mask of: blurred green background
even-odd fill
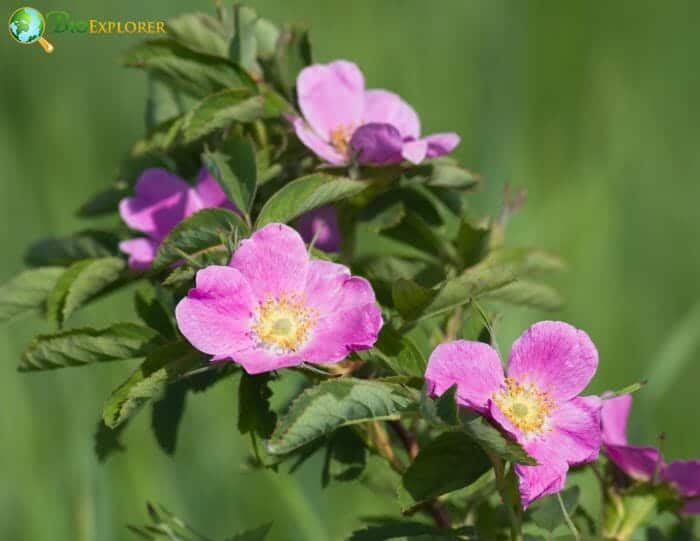
[[[529,190],[528,205],[510,223],[508,241],[542,246],[565,255],[570,270],[558,280],[569,302],[559,316],[588,331],[600,349],[601,365],[591,390],[614,389],[648,376],[650,385],[637,395],[631,434],[635,442],[650,442],[665,430],[667,458],[698,457],[700,448],[696,405],[700,380],[700,211],[700,153],[698,149],[700,74],[698,68],[700,3],[689,1],[658,2],[441,0],[356,0],[349,2],[268,0],[248,2],[273,21],[302,20],[312,25],[316,61],[345,57],[361,64],[370,87],[388,87],[401,93],[421,114],[425,132],[457,130],[463,137],[455,156],[485,177],[484,191],[473,198],[477,209],[493,213],[499,209],[504,181]],[[359,487],[336,485],[321,492],[317,464],[307,465],[295,476],[241,470],[245,444],[235,430],[236,388],[230,381],[189,402],[175,457],[164,456],[149,433],[149,415],[141,414],[124,435],[128,450],[99,465],[92,452],[92,434],[103,399],[131,368],[123,364],[23,375],[14,368],[31,335],[48,328],[35,318],[12,322],[0,330],[0,540],[128,540],[125,523],[145,523],[144,501],[158,501],[215,536],[274,519],[273,540],[337,540],[358,524],[357,516],[396,512],[392,500]],[[142,132],[146,82],[144,74],[118,66],[118,53],[138,38],[124,36],[48,35],[57,50],[49,57],[37,46],[21,47],[8,37],[0,40],[3,80],[0,90],[0,149],[3,258],[0,273],[3,281],[20,269],[24,245],[44,235],[69,233],[82,225],[73,214],[86,195],[108,184],[122,155]],[[186,10],[211,11],[209,1],[42,1],[32,4],[40,10],[69,9],[76,18],[163,19]],[[129,293],[86,310],[75,322],[103,323],[128,316]],[[500,323],[499,343],[504,347],[541,313],[511,311]]]

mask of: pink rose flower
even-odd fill
[[[655,475],[674,486],[683,502],[681,512],[688,514],[700,514],[700,460],[679,460],[666,464],[660,451],[656,447],[629,445],[627,437],[627,424],[632,402],[632,396],[628,394],[606,399],[605,394],[601,415],[604,449],[610,460],[623,472],[630,477],[643,482],[654,481]]]
[[[272,223],[257,231],[248,239],[242,241],[232,258],[229,266],[209,266],[196,274],[196,285],[176,307],[176,318],[180,331],[195,348],[213,356],[213,360],[232,360],[240,364],[250,375],[308,362],[318,364],[334,363],[343,360],[350,352],[372,348],[383,324],[381,313],[371,286],[366,279],[351,275],[348,268],[339,264],[310,258],[303,240],[295,230],[283,224]]]
[[[300,108],[304,118],[293,118],[293,126],[300,140],[323,160],[333,165],[347,165],[355,155],[359,162],[380,165],[397,163],[404,159],[416,164],[427,158],[437,157],[451,152],[459,143],[460,137],[454,133],[440,133],[421,138],[419,118],[414,109],[394,93],[386,90],[365,90],[364,76],[356,64],[343,60],[337,60],[328,64],[315,64],[302,70],[297,78],[297,90]]]
[[[120,202],[119,209],[122,220],[131,228],[147,235],[120,242],[119,249],[129,255],[128,265],[135,270],[145,270],[150,267],[162,241],[175,226],[187,217],[204,208],[221,207],[236,210],[235,206],[231,203],[214,177],[204,167],[200,171],[196,185],[192,187],[180,177],[163,168],[149,168],[142,173],[136,183],[133,197],[125,198]]]
[[[598,396],[577,396],[588,384],[597,369],[598,359],[597,351],[587,334],[563,322],[543,321],[532,326],[515,341],[512,347],[506,377],[497,351],[485,343],[460,340],[439,345],[431,354],[425,376],[431,395],[440,395],[457,383],[457,401],[461,406],[481,413],[514,438],[539,463],[535,466],[515,464],[522,506],[526,507],[537,498],[563,490],[569,466],[596,460],[601,444],[600,412],[602,403]]]

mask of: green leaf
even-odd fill
[[[372,354],[376,354],[392,371],[399,375],[413,376],[422,378],[425,371],[426,361],[424,357],[416,345],[410,337],[400,334],[395,328],[386,323],[382,328],[374,348],[367,352],[359,352],[363,358],[369,358]]]
[[[23,371],[46,370],[71,366],[81,366],[93,363],[131,359],[143,356],[153,348],[157,333],[151,329],[130,323],[118,323],[102,329],[86,328],[77,328],[46,335],[39,335],[33,340],[23,354],[18,370]]]
[[[550,532],[554,531],[558,526],[564,523],[565,518],[556,494],[543,497],[535,502],[529,509],[530,516],[533,522],[542,528]],[[578,505],[580,490],[578,486],[573,486],[559,493],[561,497],[568,515],[571,516]]]
[[[246,137],[233,135],[227,139],[220,151],[205,151],[202,157],[202,161],[209,171],[218,181],[232,202],[247,215],[249,214],[254,200],[257,184],[257,169],[255,152],[251,143]]]
[[[118,254],[118,246],[119,239],[113,234],[105,231],[87,230],[62,238],[56,238],[52,237],[41,240],[31,245],[25,255],[25,262],[31,266],[48,266],[61,265],[66,266],[76,261],[91,258],[100,258]]]
[[[482,448],[488,452],[491,452],[510,462],[528,465],[537,465],[536,460],[529,456],[525,450],[516,442],[510,439],[481,416],[465,420],[465,415],[461,410],[462,424],[462,429],[473,439],[480,444]]]
[[[289,409],[281,418],[268,444],[268,451],[273,454],[286,454],[343,426],[373,421],[398,419],[402,413],[416,406],[416,398],[411,390],[398,385],[351,378],[342,378],[326,381],[306,390],[294,400]]]
[[[143,157],[152,153],[163,152],[167,152],[173,147],[180,144],[180,135],[186,116],[184,115],[173,118],[155,126],[149,130],[146,136],[136,142],[131,149],[132,156]]]
[[[450,425],[458,425],[460,421],[459,416],[459,409],[457,405],[456,398],[458,385],[454,384],[439,397],[435,401],[435,412],[438,418]]]
[[[363,441],[351,427],[344,427],[337,430],[329,439],[322,476],[322,486],[326,487],[332,479],[339,481],[350,481],[358,478],[364,470],[367,462],[367,449]]]
[[[246,530],[238,533],[233,536],[226,539],[225,541],[265,541],[272,527],[272,522],[253,529]]]
[[[365,527],[352,533],[347,541],[383,541],[397,539],[404,539],[420,541],[458,541],[466,539],[477,539],[471,536],[475,533],[472,527],[466,527],[450,530],[444,530],[422,522],[397,520],[398,519],[380,519]]]
[[[182,115],[194,106],[198,102],[197,98],[175,87],[172,82],[158,73],[154,73],[149,75],[149,85],[145,116],[146,129],[151,130],[157,126]]]
[[[86,218],[100,216],[117,212],[119,203],[121,200],[129,195],[129,190],[127,184],[123,182],[118,182],[113,186],[101,191],[92,196],[92,198],[82,205],[78,210],[77,215],[82,218]]]
[[[256,63],[257,50],[256,27],[258,16],[254,9],[238,4],[234,4],[234,34],[230,45],[229,54],[231,61],[250,71]]]
[[[199,211],[185,219],[173,228],[160,245],[152,268],[159,269],[183,259],[183,253],[192,256],[208,250],[219,249],[223,244],[224,238],[233,235],[239,238],[247,236],[248,228],[239,216],[233,212],[223,208],[208,208]]]
[[[396,226],[406,217],[406,207],[402,201],[397,201],[391,197],[385,198],[378,198],[362,209],[357,218],[360,223],[369,230],[376,233]],[[389,192],[388,197],[394,193]]]
[[[176,382],[166,387],[163,396],[158,400],[153,403],[151,419],[151,424],[157,441],[164,452],[170,455],[174,453],[176,446],[178,428],[185,410],[187,387],[184,382]]]
[[[430,225],[408,205],[407,207],[410,211],[398,225],[384,230],[383,235],[401,243],[412,247],[423,252],[432,258],[445,259],[449,262],[455,263],[456,259],[456,253],[452,244],[448,242],[443,234],[437,231],[435,227]]]
[[[420,407],[421,415],[433,425],[446,427],[452,430],[459,429],[480,445],[486,452],[495,454],[505,460],[530,465],[536,465],[536,461],[526,453],[524,449],[517,443],[488,422],[485,418],[473,412],[461,408],[456,401],[457,385],[453,385],[438,398],[432,399],[427,395],[425,387],[421,396]]]
[[[227,250],[223,249],[213,250],[199,253],[191,257],[192,263],[184,263],[172,270],[162,283],[164,286],[177,287],[187,283],[191,283],[199,269],[212,265],[227,265],[230,259],[230,255]]]
[[[22,315],[41,308],[47,296],[65,270],[63,267],[41,267],[35,269],[25,270],[0,286],[0,322],[5,322],[17,316]]]
[[[197,104],[187,115],[183,122],[183,134],[185,142],[191,142],[216,130],[227,126],[234,122],[251,122],[265,116],[264,97],[259,95],[255,95],[247,88],[231,88],[209,95]]]
[[[462,263],[461,267],[464,268],[471,266],[479,262],[485,254],[488,248],[488,243],[490,236],[490,229],[487,227],[474,225],[465,219],[461,219],[459,228],[455,242],[458,257]]]
[[[112,453],[124,451],[125,449],[119,438],[123,430],[127,425],[126,423],[120,426],[115,429],[111,429],[105,425],[101,418],[98,422],[94,437],[94,450],[99,462],[104,462]]]
[[[503,287],[514,280],[515,276],[512,270],[506,267],[493,267],[481,264],[464,271],[461,275],[430,290],[431,296],[429,297],[422,292],[418,294],[415,288],[411,297],[404,296],[402,317],[407,321],[414,322],[446,313],[457,307],[470,302],[488,292]],[[422,303],[418,304],[419,299],[425,299]],[[409,300],[415,301],[409,304]]]
[[[366,188],[366,183],[323,174],[312,174],[295,180],[287,184],[269,198],[261,210],[256,222],[256,229],[273,222],[285,223],[312,209],[353,196]]]
[[[491,463],[488,457],[477,443],[465,433],[450,431],[443,433],[435,439],[422,447],[419,453],[402,477],[403,486],[411,496],[415,502],[422,502],[470,485],[491,468]]]
[[[564,302],[559,292],[550,286],[541,283],[528,280],[518,280],[498,289],[488,292],[482,296],[483,299],[505,303],[518,306],[524,306],[535,309],[552,311],[560,309]]]
[[[202,13],[186,13],[167,20],[166,29],[169,35],[182,45],[193,51],[215,56],[226,57],[228,46],[226,32],[222,24],[218,19]]]
[[[138,369],[123,383],[113,391],[103,408],[103,420],[108,427],[115,428],[125,421],[139,409],[146,402],[161,395],[169,383],[174,381],[187,372],[202,364],[206,356],[184,342],[176,342],[164,345],[152,351]]]
[[[395,307],[404,318],[411,318],[431,302],[435,294],[431,289],[422,287],[412,280],[403,278],[398,278],[394,283],[392,287],[392,299]]]
[[[616,391],[609,391],[605,393],[605,399],[608,399],[627,394],[631,394],[643,388],[647,383],[646,379],[641,381],[636,382],[626,386]]]
[[[194,51],[184,46],[174,39],[165,38],[141,42],[129,48],[123,56],[123,63],[128,66],[146,69],[159,74],[175,84],[181,89],[193,95],[204,96],[225,88],[247,88],[251,90],[255,90],[255,83],[245,71],[224,58]]]
[[[548,272],[564,270],[565,266],[564,262],[556,255],[543,250],[524,247],[516,248],[500,248],[490,253],[487,258],[482,261],[480,265],[485,267],[500,268],[508,270],[514,275],[518,277],[535,277]]]
[[[256,23],[255,28],[255,36],[257,44],[258,56],[259,57],[264,60],[270,60],[275,55],[280,37],[280,30],[275,24],[268,20],[263,18],[259,18]]]
[[[145,324],[167,338],[173,339],[177,336],[173,319],[174,309],[174,302],[171,293],[165,290],[161,286],[148,283],[135,291],[134,298],[134,302],[137,314]]]
[[[447,158],[432,160],[419,165],[409,167],[404,171],[404,175],[409,181],[436,187],[449,188],[455,190],[461,190],[465,191],[475,189],[481,182],[481,177],[475,173],[455,164],[451,159]]]
[[[275,427],[277,416],[271,409],[269,401],[272,395],[269,384],[272,377],[269,372],[257,375],[249,375],[243,371],[240,378],[238,397],[238,429],[242,434],[253,433],[264,439],[269,438]]]
[[[115,257],[88,259],[76,262],[66,269],[47,298],[47,315],[50,321],[61,327],[74,311],[111,285],[118,279],[125,268],[125,263],[123,259]]]
[[[279,87],[283,88],[288,99],[293,99],[297,76],[302,69],[312,63],[311,47],[308,30],[300,26],[287,26],[280,34],[277,43],[276,53],[267,74],[266,79],[275,82]]]

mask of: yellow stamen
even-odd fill
[[[331,145],[344,157],[348,157],[349,142],[354,130],[353,126],[347,125],[340,125],[331,130],[329,136]]]
[[[297,351],[307,340],[309,332],[313,325],[315,317],[315,311],[306,307],[301,296],[294,294],[282,294],[275,298],[268,296],[265,301],[261,302],[255,315],[255,319],[252,330],[260,345],[265,348],[279,354]]]
[[[540,433],[545,430],[549,415],[554,407],[554,402],[547,392],[539,390],[533,383],[521,383],[506,377],[504,388],[493,394],[493,400],[506,417],[518,428],[526,433]]]

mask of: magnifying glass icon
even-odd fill
[[[41,12],[31,7],[22,7],[15,10],[10,17],[8,23],[9,32],[14,39],[21,44],[27,45],[37,43],[43,48],[46,53],[52,53],[55,47],[47,40],[43,36],[46,26],[45,20]]]

